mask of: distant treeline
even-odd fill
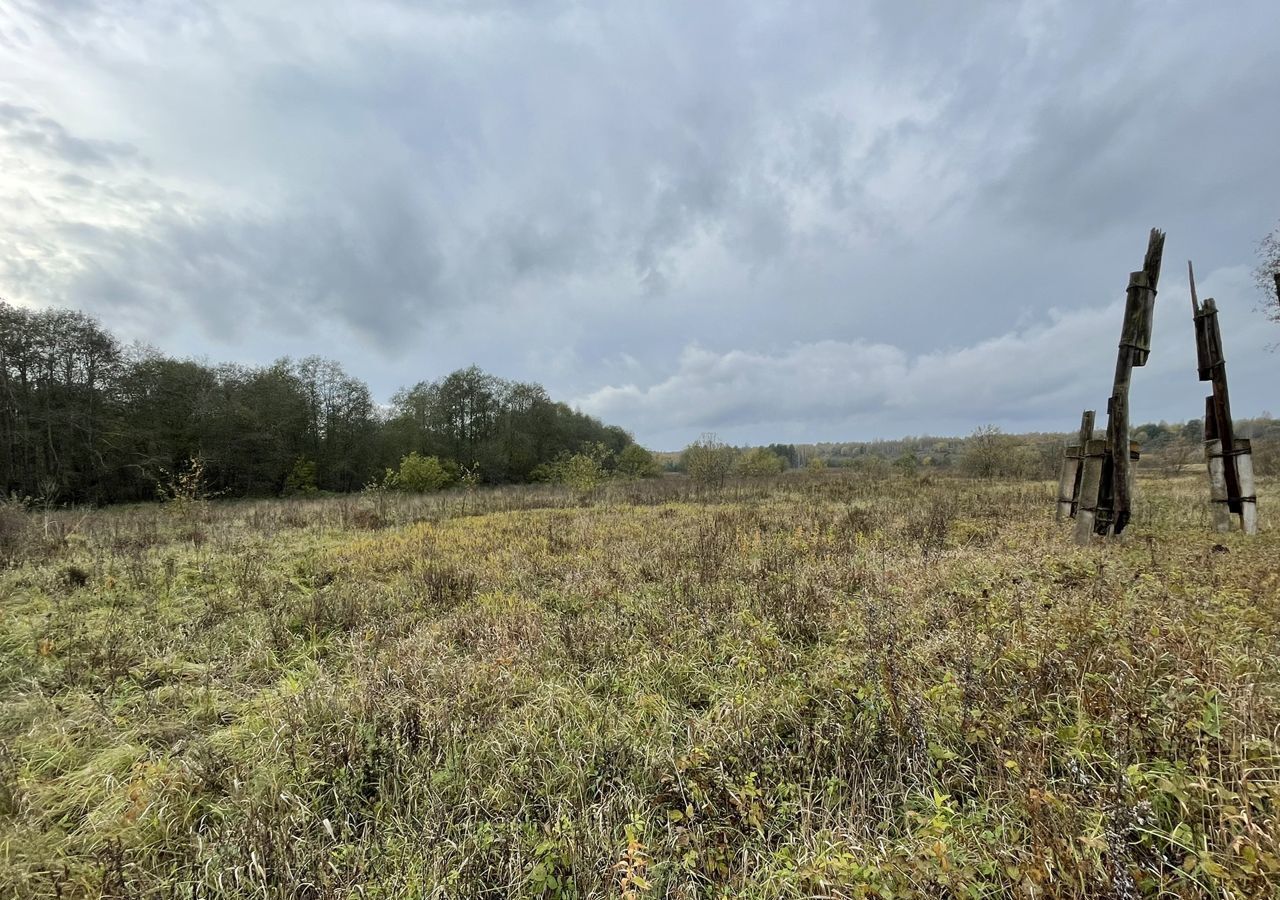
[[[590,445],[618,455],[634,442],[627,433],[550,399],[541,385],[502,380],[473,367],[396,392],[389,407],[376,405],[365,382],[346,373],[338,363],[315,356],[254,367],[174,359],[148,348],[126,347],[88,315],[64,310],[28,310],[0,302],[0,487],[4,494],[67,502],[101,503],[155,498],[159,484],[199,457],[209,490],[232,496],[280,494],[289,490],[355,491],[411,453],[437,457],[450,473],[465,470],[486,483],[528,481],[536,469]]]
[[[875,476],[935,472],[987,477],[1056,478],[1065,444],[1075,442],[1076,433],[1033,433],[1011,434],[987,425],[964,437],[919,436],[890,440],[804,444],[772,444],[760,447],[731,447],[711,441],[722,455],[721,467],[725,474],[757,475],[803,468],[844,468]],[[1147,423],[1131,428],[1131,437],[1140,447],[1139,469],[1175,474],[1203,462],[1204,425],[1200,418],[1181,423]],[[1235,420],[1236,436],[1253,439],[1255,470],[1262,475],[1280,474],[1280,421],[1267,414],[1257,418]],[[709,449],[705,438],[679,453],[660,454],[659,459],[668,471],[690,472],[705,464]]]

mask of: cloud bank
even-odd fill
[[[1226,12],[1187,2],[1121,2],[1090,10],[1052,1],[981,5],[657,3],[599,6],[568,2],[317,2],[132,4],[117,0],[0,0],[0,296],[21,303],[83,308],[116,330],[176,352],[259,362],[283,353],[325,352],[369,380],[377,393],[472,362],[506,376],[535,379],[660,446],[676,446],[707,429],[745,440],[847,438],[972,428],[977,423],[1070,428],[1082,397],[1105,395],[1093,366],[1110,367],[1115,298],[1154,224],[1169,230],[1169,281],[1186,255],[1222,279],[1225,322],[1248,338],[1265,328],[1252,285],[1234,278],[1280,215],[1272,87],[1280,78],[1280,23],[1268,2],[1242,2]],[[1265,340],[1228,341],[1232,369],[1275,377]],[[1149,418],[1195,416],[1199,389],[1151,391]],[[1063,350],[1071,340],[1090,346],[1087,366]]]

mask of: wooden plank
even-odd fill
[[[1210,483],[1211,509],[1215,530],[1223,533],[1231,531],[1231,515],[1228,507],[1227,486],[1225,474],[1225,463],[1220,439],[1206,441],[1206,458]]]
[[[1089,441],[1093,439],[1093,434],[1095,419],[1095,410],[1085,410],[1082,414],[1081,424],[1078,435],[1078,444],[1082,452]]]
[[[1242,531],[1246,534],[1253,535],[1257,534],[1257,514],[1256,491],[1251,451],[1251,441],[1244,439],[1237,439],[1235,461],[1240,490],[1241,520]]]
[[[1092,440],[1087,443],[1083,463],[1083,473],[1076,515],[1076,525],[1074,533],[1075,542],[1080,545],[1088,545],[1094,532],[1097,507],[1102,478],[1103,465],[1106,454],[1106,440]]]
[[[1206,381],[1210,379],[1210,362],[1205,329],[1204,312],[1198,300],[1192,264],[1189,259],[1188,268],[1193,309],[1193,322],[1196,340],[1198,377],[1200,381]]]
[[[1096,414],[1094,410],[1085,410],[1082,415],[1077,444],[1066,449],[1060,475],[1057,507],[1054,520],[1061,522],[1064,518],[1074,517],[1077,509],[1083,468],[1082,463],[1085,449],[1088,443],[1092,439]]]
[[[1055,516],[1055,521],[1060,522],[1073,515],[1076,501],[1074,494],[1081,469],[1080,446],[1071,446],[1065,451],[1061,470],[1058,491],[1058,499]]]

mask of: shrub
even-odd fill
[[[582,498],[594,493],[610,476],[607,466],[612,457],[612,451],[600,443],[585,444],[581,451],[570,456],[563,456],[550,467],[551,480],[566,485]]]
[[[198,454],[190,457],[182,467],[175,471],[160,469],[160,478],[156,484],[157,497],[178,517],[185,518],[205,514],[209,500],[218,496],[221,492],[210,490],[206,470],[206,461]]]
[[[762,447],[749,450],[737,460],[736,469],[739,474],[748,477],[761,477],[780,474],[784,470],[785,464],[783,459],[772,451]]]
[[[909,452],[905,452],[893,462],[894,467],[907,477],[915,474],[919,466],[919,462],[915,454]]]
[[[300,457],[295,462],[286,479],[284,493],[288,495],[305,494],[314,494],[317,490],[317,469],[315,461]]]
[[[636,444],[631,444],[625,448],[618,457],[617,466],[617,471],[621,476],[629,478],[645,478],[659,476],[661,470],[653,454],[648,450]]]
[[[685,471],[692,480],[705,487],[722,486],[731,469],[734,459],[734,450],[716,439],[715,435],[709,433],[704,435],[685,449],[682,454],[682,462]]]
[[[439,490],[447,485],[451,479],[449,474],[439,459],[433,456],[423,457],[415,451],[402,458],[396,478],[397,485],[404,490],[417,493],[424,493]]]

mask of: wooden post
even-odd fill
[[[1225,473],[1226,463],[1222,450],[1222,443],[1219,439],[1206,440],[1206,455],[1210,485],[1211,507],[1215,530],[1219,532],[1227,532],[1231,530],[1231,516],[1228,504],[1228,493]]]
[[[1120,534],[1130,520],[1132,501],[1132,481],[1129,438],[1130,430],[1128,402],[1133,367],[1145,365],[1149,356],[1154,306],[1160,272],[1165,234],[1152,228],[1142,270],[1131,273],[1111,398],[1108,403],[1108,422],[1110,511],[1096,526],[1111,534]]]
[[[1077,444],[1066,448],[1060,476],[1056,522],[1075,515],[1078,504],[1083,466],[1084,453],[1087,443],[1092,439],[1095,417],[1094,410],[1086,410],[1082,415]]]
[[[1252,535],[1257,533],[1257,515],[1256,492],[1251,452],[1251,441],[1244,439],[1236,439],[1236,454],[1234,458],[1241,492],[1241,521],[1243,533]]]
[[[1211,382],[1213,394],[1206,398],[1205,426],[1206,458],[1209,471],[1211,501],[1215,508],[1213,513],[1215,526],[1219,531],[1230,530],[1232,514],[1240,516],[1242,529],[1248,533],[1256,533],[1256,503],[1250,441],[1235,439],[1224,354],[1216,304],[1211,297],[1200,303],[1196,292],[1193,267],[1189,260],[1188,265],[1196,340],[1198,374],[1199,380]]]
[[[1078,504],[1076,510],[1075,542],[1080,545],[1087,545],[1095,531],[1098,505],[1107,445],[1106,440],[1090,440],[1084,445],[1082,465],[1082,476]]]
[[[1055,521],[1060,522],[1072,516],[1076,501],[1074,490],[1081,469],[1080,446],[1068,446],[1064,452],[1063,462],[1061,467],[1055,516]]]

